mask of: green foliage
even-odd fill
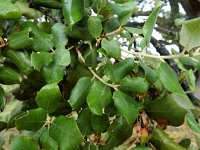
[[[190,50],[192,49],[200,46],[199,39],[200,27],[199,29],[200,23],[200,19],[198,18],[197,18],[187,21],[181,23],[182,27],[180,33],[180,44],[185,47],[185,49],[189,51]]]
[[[185,121],[194,132],[200,132],[200,126],[196,120],[200,115],[198,106],[194,106],[187,94],[181,86],[183,79],[188,81],[190,87],[195,88],[195,72],[200,68],[199,57],[196,52],[199,47],[199,19],[182,22],[182,28],[180,32],[180,44],[191,52],[185,55],[172,51],[175,56],[156,56],[145,51],[150,44],[151,36],[162,5],[159,0],[155,8],[148,17],[142,28],[128,27],[126,25],[137,10],[137,3],[130,0],[47,0],[36,0],[32,1],[14,0],[0,1],[0,62],[0,131],[4,132],[13,127],[21,133],[10,138],[9,149],[14,150],[28,149],[33,150],[41,149],[54,150],[83,150],[104,150],[117,149],[124,146],[123,143],[132,142],[133,150],[149,150],[153,149],[166,150],[178,149],[179,150],[192,149],[191,141],[186,139],[178,144],[170,138],[161,127],[182,125]],[[181,75],[177,75],[164,58],[177,58],[176,63],[180,66]],[[118,37],[126,39],[126,49]],[[0,150],[6,142],[0,138]],[[198,145],[199,136],[195,133],[195,138]],[[138,45],[137,40],[141,40],[141,34],[143,39]]]

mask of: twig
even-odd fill
[[[180,54],[176,55],[162,56],[158,56],[144,53],[140,52],[136,52],[132,50],[129,51],[124,49],[125,48],[121,48],[122,51],[126,53],[131,54],[135,56],[141,56],[153,58],[160,59],[172,59],[181,58],[185,57],[183,58],[187,57],[186,58],[190,57],[189,54]],[[193,57],[194,56],[200,56],[200,53],[194,53]]]
[[[108,83],[105,81],[95,73],[95,71],[90,67],[88,67],[88,68],[95,78],[96,78],[101,82],[106,85],[116,90],[119,90],[117,88],[119,85],[112,84]],[[76,48],[77,54],[78,52],[78,57],[80,58],[83,63],[85,63],[84,57],[83,59],[81,52],[80,54],[80,52],[78,48]]]
[[[106,34],[106,36],[110,36],[115,34],[121,31],[122,30],[121,25],[119,28],[111,32]]]

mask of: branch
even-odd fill
[[[160,44],[158,40],[156,40],[153,36],[151,39],[151,42],[156,49],[159,54],[160,52],[160,55],[165,56],[169,56],[170,54],[169,52],[161,42]],[[167,59],[166,61],[171,67],[179,76],[180,73],[180,69],[176,63],[173,59]],[[184,91],[188,91],[190,90],[189,85],[187,81],[188,80],[183,80],[182,84],[181,85]],[[193,95],[194,94],[188,93],[187,94],[191,101],[195,106],[199,106],[196,99]]]
[[[90,67],[88,67],[88,68],[95,78],[96,78],[105,85],[106,85],[116,90],[119,90],[117,89],[119,85],[112,84],[108,83],[102,79],[102,78],[98,76],[94,70]],[[81,53],[78,48],[76,48],[77,54],[78,52],[78,57],[80,58],[83,63],[85,63],[85,62],[84,58],[83,58]]]

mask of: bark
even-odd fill
[[[188,18],[189,19],[200,17],[200,1],[198,0],[179,0],[179,1],[183,7],[185,11]]]

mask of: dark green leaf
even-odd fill
[[[54,120],[49,130],[49,134],[51,138],[52,138],[57,142],[60,147],[60,150],[74,150],[77,146],[78,145],[83,141],[83,136],[81,134],[75,121],[71,119],[69,119],[63,116],[60,116]]]
[[[163,63],[163,61],[160,65],[159,70],[159,77],[162,82],[164,87],[169,91],[175,93],[183,93],[183,89],[181,87],[180,82],[179,84],[177,76],[176,74],[170,67],[167,63]]]
[[[43,149],[50,150],[58,150],[58,145],[56,141],[52,139],[49,135],[49,132],[46,128],[45,130],[40,137],[40,139],[39,140],[41,145]]]
[[[93,48],[87,48],[87,49],[84,54],[83,57],[85,61],[85,63],[88,67],[92,67],[96,66],[97,62],[97,56],[98,58],[97,53],[96,47],[91,47]]]
[[[174,100],[173,96],[167,95],[161,98],[155,99],[147,102],[147,103],[146,107],[145,105],[146,111],[149,115],[151,117],[157,121],[159,121],[158,122],[163,120],[164,121],[168,124],[175,126],[179,126],[179,125],[183,124],[185,116],[187,112],[187,110],[182,107]]]
[[[186,148],[190,148],[189,147],[191,143],[191,139],[187,138],[184,139],[179,142],[179,146],[180,145]]]
[[[111,18],[106,21],[102,23],[104,23],[103,26],[105,33],[108,33],[113,31],[120,27],[120,23],[118,19],[116,18]]]
[[[16,5],[4,0],[0,0],[1,5],[0,6],[0,11],[1,9],[0,14],[0,20],[9,19],[20,19],[22,14],[21,13],[20,9],[16,6],[18,5]]]
[[[91,35],[95,38],[96,38],[96,39],[100,37],[102,31],[102,27],[100,18],[96,16],[90,16],[87,22],[88,26],[88,30]]]
[[[19,32],[15,32],[8,36],[9,47],[13,49],[21,49],[26,48],[32,46],[34,41],[32,37],[30,37],[31,29],[27,29]]]
[[[39,52],[35,53],[37,52],[32,52],[31,57],[31,63],[34,68],[35,69],[39,71],[45,66],[48,66],[53,60],[53,55],[51,53],[47,52]]]
[[[99,150],[99,147],[98,146],[93,144],[90,142],[86,142],[83,148],[83,150]]]
[[[0,121],[0,131],[4,130],[5,128],[6,130],[7,124],[7,123],[3,121]]]
[[[130,125],[134,123],[137,118],[139,114],[140,104],[137,103],[139,102],[137,102],[132,98],[128,95],[120,91],[115,91],[113,95],[114,103],[118,111],[121,115],[125,117]]]
[[[189,106],[188,109],[194,109],[194,106],[193,105],[183,90],[174,71],[172,69],[167,63],[163,63],[163,61],[160,65],[159,70],[159,77],[164,87],[169,91],[173,93],[176,93],[176,95],[181,95],[179,96],[184,97],[184,101],[181,103],[184,103]]]
[[[109,125],[109,119],[107,115],[103,114],[102,116],[98,116],[93,114],[90,119],[90,123],[94,131],[97,131],[101,133],[107,132],[106,131]]]
[[[139,77],[125,77],[124,79],[120,81],[120,88],[122,88],[122,89],[130,92],[139,93],[146,93],[148,91],[149,85],[149,84],[145,78]]]
[[[93,37],[89,34],[88,27],[80,27],[76,25],[73,25],[72,30],[71,27],[68,27],[66,30],[68,36],[79,40],[83,40],[85,41],[89,40],[89,41],[93,40]]]
[[[152,148],[148,147],[141,146],[137,146],[137,147],[130,149],[133,150],[152,150]]]
[[[108,57],[112,57],[118,59],[121,57],[121,51],[119,42],[113,39],[114,40],[109,41],[104,38],[101,43],[102,48],[106,51]]]
[[[67,36],[65,30],[66,32],[66,26],[64,24],[60,23],[55,23],[57,24],[54,24],[52,28],[52,32],[54,45],[57,49],[60,45],[61,46],[64,48],[67,44],[68,42]]]
[[[23,16],[34,19],[36,19],[42,16],[42,13],[39,11],[33,8],[31,8],[29,7],[29,3],[27,2],[17,1],[15,4],[18,6]]]
[[[43,73],[44,77],[48,84],[49,83],[53,83],[57,82],[56,83],[60,82],[63,78],[65,70],[65,66],[61,66],[56,64],[55,59],[50,65],[43,68]]]
[[[191,113],[187,113],[186,117],[186,121],[189,127],[194,131],[198,133],[200,133],[200,127],[199,123],[195,120],[194,115],[190,112]]]
[[[24,130],[35,131],[41,128],[44,124],[46,120],[47,115],[46,111],[40,108],[36,108],[38,109],[34,109],[27,111],[27,113],[16,120],[16,126],[18,130]]]
[[[93,113],[97,115],[101,115],[103,114],[103,110],[105,107],[106,106],[110,103],[111,103],[112,99],[112,95],[110,87],[109,87],[105,85],[99,81],[94,81],[94,82],[87,96],[87,102],[90,109]]]
[[[77,121],[79,129],[83,135],[89,135],[93,133],[93,130],[90,123],[90,118],[92,114],[89,108],[85,108],[87,109],[82,110],[78,117],[78,120]]]
[[[128,124],[125,118],[121,117],[119,117],[109,126],[108,131],[108,140],[106,144],[102,146],[102,150],[109,150],[121,144],[129,138],[132,134],[132,129],[133,127]]]
[[[15,136],[11,141],[9,148],[9,150],[38,150],[39,147],[32,138],[23,136],[21,135],[17,135],[19,136]]]
[[[62,0],[62,5],[63,13],[65,20],[66,23],[70,26],[72,26],[83,18],[84,10],[84,3],[80,0]]]
[[[53,48],[53,46],[52,35],[46,33],[39,29],[37,25],[35,23],[27,21],[28,22],[23,22],[21,25],[21,29],[24,30],[24,29],[28,29],[32,31],[32,35],[34,40],[33,46],[34,50],[39,52],[44,51],[48,51]]]
[[[79,108],[85,101],[90,88],[92,84],[91,78],[87,77],[83,77],[79,79],[72,91],[70,97],[69,102],[72,108],[75,109]]]
[[[145,73],[145,77],[148,82],[152,84],[155,83],[158,77],[158,75],[156,71],[146,65],[141,61],[140,60],[140,64],[143,69],[144,69]]]
[[[57,9],[62,8],[62,6],[60,2],[61,1],[55,0],[47,0],[49,1],[45,0],[34,0],[34,4],[39,5],[37,6],[42,6],[48,8],[52,8]]]
[[[70,54],[69,51],[64,47],[67,45],[68,41],[66,34],[66,29],[65,25],[60,23],[56,23],[52,28],[52,32],[54,44],[55,48],[56,46],[55,56],[55,60],[58,65],[64,66],[68,66],[70,64],[71,60]]]
[[[67,80],[70,84],[75,85],[80,78],[83,77],[88,77],[92,78],[93,76],[91,72],[89,71],[88,67],[85,66],[85,65],[78,63],[75,68],[70,68],[72,69],[68,70],[67,75],[68,73]]]
[[[109,3],[109,5],[111,8],[113,12],[114,13],[118,15],[119,17],[119,19],[122,25],[125,25],[128,21],[132,15],[136,10],[136,6],[134,1],[129,1],[127,2],[126,2],[122,4],[113,3]]]
[[[141,48],[144,49],[149,46],[150,41],[153,30],[156,23],[157,18],[159,14],[160,10],[162,6],[162,2],[160,0],[153,12],[150,14],[145,22],[144,26],[143,27],[143,33],[144,37],[142,41],[141,42]]]
[[[113,65],[114,66],[111,66],[108,64],[105,69],[105,73],[109,78],[111,80],[114,82],[118,82],[123,79],[126,75],[132,71],[133,71],[134,66],[134,62],[132,58],[127,58],[123,60],[118,63]]]
[[[5,94],[3,89],[0,85],[0,111],[2,111],[5,106],[5,96],[4,98]]]
[[[13,70],[9,68],[4,67],[0,67],[0,83],[3,84],[8,84],[6,85],[13,84],[19,84],[20,82],[20,75],[16,72]]]
[[[22,73],[26,75],[28,75],[32,72],[33,68],[32,68],[30,55],[27,51],[21,52],[12,50],[9,50],[5,51],[5,57],[6,55],[9,59],[10,57],[11,62],[13,62],[17,67],[20,71]]]
[[[52,83],[52,84],[45,85],[37,94],[36,98],[35,99],[38,106],[44,109],[49,113],[51,113],[55,111],[58,105],[60,100],[61,100],[62,96],[59,89],[58,85],[56,83]]]
[[[163,130],[159,128],[155,128],[153,131],[153,135],[150,141],[156,148],[156,149],[163,150],[186,150],[185,148],[179,145],[170,138],[169,138],[168,134],[163,131]]]

